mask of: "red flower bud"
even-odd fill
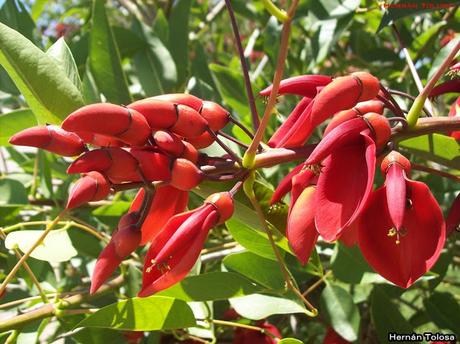
[[[364,116],[364,114],[371,112],[377,113],[381,115],[383,112],[383,103],[378,100],[368,100],[370,101],[359,102],[354,108],[346,110],[341,111],[334,115],[325,130],[323,136],[326,136],[329,132],[340,124],[346,121],[359,116]]]
[[[172,217],[157,236],[150,247],[145,259],[142,288],[138,296],[148,296],[169,287],[183,279],[190,271],[198,258],[209,231],[213,227],[228,214],[226,195],[223,195],[216,200],[217,206],[207,202],[203,206],[188,212],[176,215]],[[221,209],[225,212],[220,213]]]
[[[116,252],[114,243],[111,240],[108,245],[103,249],[98,258],[92,275],[91,280],[90,294],[95,293],[104,282],[108,279],[121,263],[124,260],[118,256]]]
[[[324,75],[301,75],[282,80],[279,86],[278,95],[287,94],[292,94],[311,98],[315,96],[317,92],[317,87],[325,86],[331,82],[332,78],[328,76]],[[270,86],[258,93],[262,96],[269,96],[272,90],[272,86]]]
[[[207,147],[211,145],[215,140],[215,139],[212,135],[207,132],[203,132],[200,136],[192,138],[185,139],[197,149],[202,149]]]
[[[202,106],[203,101],[199,98],[190,94],[180,93],[177,93],[173,94],[166,94],[155,96],[147,99],[156,99],[173,103],[174,104],[179,104],[187,106],[193,109],[198,112],[199,112]]]
[[[45,126],[38,126],[22,130],[10,138],[9,143],[15,145],[35,147],[39,148],[64,156],[73,156],[78,155],[85,151],[85,147],[83,141],[75,134],[64,130],[57,126],[51,125]]]
[[[139,217],[139,212],[130,213],[126,214],[119,220],[118,229],[113,233],[112,237],[112,241],[115,246],[115,251],[117,255],[121,258],[125,258],[133,252],[140,246],[141,238],[141,231],[137,224]]]
[[[109,136],[120,140],[128,144],[135,145],[144,145],[152,132],[146,120],[140,113],[133,109],[126,108],[118,105],[107,103],[99,103],[85,106],[73,112],[66,118],[62,124],[62,128],[69,131],[76,132],[87,132]]]
[[[180,136],[186,138],[190,138],[197,137],[204,133],[208,125],[207,121],[195,110],[193,108],[183,105],[175,105],[177,113],[177,122],[169,129]]]
[[[448,116],[451,117],[460,116],[460,97],[458,97],[451,107]],[[450,133],[450,136],[456,139],[457,141],[460,140],[460,131],[454,131]]]
[[[188,192],[177,189],[171,186],[162,186],[155,189],[155,192],[153,200],[141,228],[142,238],[140,245],[144,245],[152,241],[161,230],[170,218],[179,213],[184,211],[188,202]],[[144,197],[144,191],[142,188],[136,196],[129,210],[131,212],[139,211]]]
[[[186,141],[183,141],[184,146],[184,150],[180,157],[188,160],[194,163],[195,165],[198,161],[199,155],[199,153],[195,147],[190,143]]]
[[[235,328],[235,335],[232,344],[274,344],[278,343],[278,339],[282,339],[281,333],[279,332],[278,328],[271,324],[266,321],[257,321],[256,326],[264,329],[266,333],[262,333],[259,331],[243,328]],[[270,332],[271,336],[268,334]]]
[[[129,181],[138,181],[141,179],[138,172],[138,162],[134,157],[134,156],[122,148],[110,147],[111,148],[96,149],[85,153],[73,162],[67,169],[67,173],[71,174],[76,173],[84,173],[92,171],[97,171],[103,173],[110,179],[112,183],[119,183]]]
[[[138,161],[139,168],[144,178],[149,181],[166,181],[170,180],[171,176],[170,167],[170,158],[163,154],[150,147],[144,147],[142,148],[133,148],[129,149],[130,154]]]
[[[229,112],[218,104],[210,101],[203,101],[201,110],[200,111],[201,116],[207,121],[210,129],[214,131],[218,131],[225,127],[229,120],[230,114]]]
[[[106,177],[98,172],[89,172],[77,181],[71,189],[66,207],[66,209],[72,209],[77,207],[85,203],[93,201],[98,201],[104,199],[109,195],[110,191],[110,184]]]
[[[216,209],[219,215],[219,219],[218,224],[223,223],[232,217],[234,209],[234,205],[232,195],[228,192],[221,192],[219,193],[215,193],[209,196],[203,203],[208,203],[213,205]]]
[[[180,190],[188,191],[192,189],[198,185],[202,181],[203,177],[203,173],[197,168],[195,164],[188,160],[181,158],[174,160],[171,171],[171,177],[170,184]]]
[[[172,133],[165,131],[156,131],[153,136],[154,140],[156,144],[161,150],[170,155],[174,157],[180,157],[183,152],[185,148],[183,143],[181,139],[176,135]]]
[[[132,103],[127,108],[133,109],[137,111],[144,116],[149,125],[153,129],[167,129],[171,127],[176,123],[177,119],[177,114],[175,105],[172,103],[167,101],[150,98],[146,98]]]
[[[76,132],[76,133],[85,143],[100,147],[121,147],[125,146],[125,143],[112,137],[88,132]]]

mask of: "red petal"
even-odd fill
[[[287,134],[290,130],[297,122],[302,114],[311,102],[312,98],[304,97],[296,106],[292,111],[285,122],[277,129],[268,142],[269,147],[279,147],[280,141],[284,139]]]
[[[323,342],[323,344],[348,344],[351,342],[349,342],[340,336],[334,331],[332,327],[329,327]]]
[[[362,209],[372,190],[373,181],[375,170],[375,145],[372,139],[365,135],[363,135],[356,144],[337,148],[325,162],[325,166],[319,177],[317,186],[316,211],[315,220],[317,229],[320,235],[327,241],[332,241],[336,240],[343,230],[353,222],[357,217]]]
[[[359,219],[357,219],[350,225],[345,228],[339,238],[339,241],[345,245],[349,247],[351,247],[358,243],[358,238],[358,223],[357,223]]]
[[[395,236],[388,236],[389,231],[393,226],[387,207],[386,191],[384,186],[371,195],[366,209],[363,213],[359,225],[359,245],[364,256],[370,265],[381,275],[385,278],[403,288],[408,288],[420,277],[434,265],[440,254],[445,241],[445,227],[441,210],[429,189],[424,183],[413,181],[407,181],[408,194],[412,202],[411,208],[406,208],[403,227],[407,234],[398,236],[401,243],[397,244]]]
[[[312,170],[307,168],[298,173],[293,179],[292,181],[291,200],[291,204],[295,203],[300,194],[302,193],[305,188],[313,184],[316,184],[317,180],[317,176],[315,174]]]
[[[429,97],[436,97],[443,94],[450,93],[460,93],[460,78],[454,78],[456,79],[449,80],[442,83],[433,88],[431,92],[430,93]]]
[[[386,187],[386,195],[388,202],[388,208],[390,216],[394,225],[397,230],[401,228],[404,217],[405,210],[406,206],[406,182],[404,170],[402,168],[399,164],[394,163],[389,167],[386,175],[386,179],[385,183]]]
[[[293,168],[281,181],[276,188],[272,196],[270,201],[270,205],[272,205],[276,203],[281,201],[281,200],[290,190],[292,186],[292,180],[295,175],[300,172],[303,167],[306,164],[302,163]]]
[[[287,127],[284,135],[280,139],[276,145],[277,149],[278,148],[284,147],[289,148],[301,146],[307,141],[316,126],[311,125],[310,117],[314,101],[313,99],[308,105],[299,115],[295,121],[291,126]]]
[[[360,138],[360,132],[368,128],[366,122],[360,118],[355,118],[344,122],[339,125],[326,135],[319,143],[306,161],[306,164],[314,164],[319,163],[339,147],[343,146],[356,141],[359,136]]]
[[[123,259],[117,256],[114,243],[110,242],[103,250],[100,254],[97,260],[91,280],[91,284],[90,293],[92,294],[97,291],[102,284],[108,279],[121,263]]]
[[[288,219],[286,231],[286,235],[293,251],[302,264],[306,264],[309,258],[317,240],[318,234],[315,227],[314,220],[315,205],[313,201],[316,187],[312,186],[306,188],[300,195],[295,202],[290,208],[290,213]]]
[[[183,212],[188,202],[188,192],[182,191],[170,186],[164,186],[156,189],[152,204],[141,228],[142,236],[141,245],[144,245],[155,239],[155,238],[169,220],[176,214]],[[130,208],[130,212],[137,211],[140,209],[144,193],[143,189],[140,189]]]

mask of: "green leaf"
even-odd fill
[[[167,48],[159,38],[153,33],[151,29],[136,20],[133,24],[133,30],[146,41],[146,47],[143,51],[138,53],[134,58],[134,63],[138,73],[139,80],[146,95],[151,96],[161,94],[173,90],[177,80],[177,69],[173,58]]]
[[[212,272],[209,273],[188,277],[177,284],[159,293],[158,296],[168,296],[180,299],[186,301],[207,301],[220,300],[252,294],[261,291],[261,288],[256,285],[245,278],[235,273],[229,272]]]
[[[335,247],[334,253],[331,259],[331,268],[335,277],[346,283],[357,284],[361,283],[364,276],[368,273],[372,273],[373,271],[366,262],[357,246],[352,247],[348,247],[338,242]],[[353,269],[349,269],[352,265]]]
[[[249,113],[248,99],[245,90],[243,77],[240,71],[238,71],[216,64],[210,64],[209,67],[214,77],[221,96],[225,102],[229,106],[242,116]]]
[[[239,273],[265,287],[280,293],[285,290],[285,282],[279,266],[277,262],[269,259],[264,258],[250,252],[243,252],[226,256],[223,261],[224,266],[229,270]]]
[[[428,135],[424,135],[408,139],[400,142],[399,145],[412,153],[421,157],[455,169],[460,169],[460,145],[455,139],[449,136],[438,134],[430,134]]]
[[[0,22],[19,32],[28,39],[34,41],[34,36],[35,24],[28,12],[24,3],[19,1],[11,0],[7,0],[0,3]]]
[[[27,191],[23,185],[23,184],[16,180],[5,178],[0,178],[0,206],[9,206],[24,205],[28,203]]]
[[[458,321],[458,317],[460,313],[460,306],[458,302],[454,296],[450,293],[438,292],[434,292],[429,298],[424,300],[424,305],[429,318],[440,328],[444,329],[448,329],[454,332],[458,336],[460,336],[460,322]]]
[[[47,198],[53,198],[54,196],[52,180],[52,174],[50,166],[51,155],[52,154],[42,150],[40,148],[37,152],[38,164],[38,172],[40,180],[41,191],[43,195]]]
[[[293,338],[285,338],[278,341],[278,344],[302,344],[305,343],[300,340]]]
[[[271,315],[278,314],[306,313],[304,306],[290,299],[283,298],[258,294],[246,296],[236,298],[229,299],[231,306],[235,309],[237,313],[246,318],[253,320],[258,320],[266,318]]]
[[[354,341],[358,339],[360,320],[360,316],[358,308],[354,303],[351,295],[343,288],[335,284],[328,282],[321,295],[321,306],[324,312],[323,314],[334,329],[339,335],[348,341]]]
[[[276,260],[273,250],[269,241],[266,234],[256,230],[250,227],[237,219],[233,218],[226,222],[227,229],[229,229],[230,233],[235,240],[244,247],[254,253],[265,258]],[[287,239],[284,238],[283,243],[284,248],[287,249]]]
[[[81,81],[76,64],[71,52],[64,39],[61,37],[47,50],[46,54],[51,57],[55,59],[57,64],[63,71],[70,81],[80,90],[82,89]]]
[[[137,53],[146,49],[147,47],[147,42],[138,35],[132,30],[127,29],[123,27],[117,26],[112,27],[112,28],[117,47],[118,47],[121,58],[134,56]]]
[[[60,230],[54,230],[49,233],[42,242],[30,255],[33,258],[54,263],[69,261],[73,257],[77,255],[78,253],[73,246],[65,228]],[[29,250],[43,233],[43,230],[22,230],[9,233],[5,239],[5,247],[9,249],[17,247],[24,253]]]
[[[136,297],[120,301],[102,308],[78,324],[77,327],[99,327],[116,329],[120,330],[143,331],[169,330],[194,326],[196,322],[192,311],[186,302],[169,297],[159,296],[149,296],[151,297],[141,298]]]
[[[379,286],[375,286],[370,298],[369,302],[371,310],[371,318],[377,333],[380,342],[385,343],[388,341],[388,332],[390,328],[392,332],[399,333],[412,333],[414,330],[408,321],[404,318],[385,291],[385,289]]]
[[[180,88],[184,84],[188,73],[189,52],[188,47],[189,25],[189,16],[192,0],[179,0],[174,2],[173,8],[169,18],[169,49],[177,67],[177,84]]]
[[[121,65],[120,55],[110,26],[108,20],[105,7],[105,0],[94,0],[92,19],[92,29],[90,35],[90,51],[89,56],[91,71],[98,88],[105,96],[108,101],[117,104],[129,104],[131,101],[126,78]]]
[[[37,123],[36,119],[33,113],[30,109],[21,109],[4,114],[0,116],[0,146],[9,146],[8,140],[16,133],[24,129],[35,126]]]
[[[44,9],[48,1],[46,0],[35,0],[32,6],[31,11],[32,18],[36,21],[40,16]]]
[[[0,63],[5,69],[25,98],[29,106],[34,113],[37,119],[40,124],[49,123],[59,124],[67,115],[76,109],[84,105],[82,95],[65,74],[55,61],[55,60],[44,53],[26,38],[16,31],[0,23]]]
[[[435,6],[429,6],[435,3],[430,3],[423,0],[413,0],[409,2],[405,0],[390,0],[385,2],[385,6],[386,8],[378,29],[378,31],[391,24],[395,21],[402,18],[409,16],[414,16],[421,13],[439,10],[439,7]],[[460,2],[460,1],[449,1],[449,4],[455,4]],[[400,7],[405,4],[405,7]],[[410,5],[409,7],[406,5]]]

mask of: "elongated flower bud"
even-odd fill
[[[75,183],[70,192],[68,201],[65,209],[72,209],[77,207],[88,202],[97,201],[104,199],[109,195],[110,191],[110,184],[104,175],[98,172],[90,172],[85,175]]]
[[[215,139],[212,135],[207,132],[203,132],[200,136],[192,138],[185,139],[197,149],[202,149],[207,147],[214,143]]]
[[[139,247],[141,240],[141,232],[140,227],[137,223],[139,219],[139,213],[136,212],[132,213],[133,212],[126,214],[121,218],[116,231],[112,236],[112,242],[114,243],[115,249],[116,254],[121,258],[125,258],[133,252]]]
[[[96,263],[93,273],[91,277],[91,281],[90,294],[95,293],[100,287],[113,273],[116,270],[123,260],[123,259],[118,256],[115,250],[115,244],[111,241],[102,251],[99,256]]]
[[[63,122],[62,126],[65,130],[75,132],[87,132],[109,136],[113,137],[131,145],[144,145],[151,133],[150,127],[144,117],[140,113],[133,109],[126,108],[118,105],[107,103],[99,103],[85,106],[71,113]]]
[[[26,129],[21,131],[10,138],[9,143],[15,145],[35,147],[39,148],[64,156],[75,156],[80,154],[85,151],[85,147],[83,141],[75,134],[64,130],[57,126],[51,125],[45,126],[38,126]]]
[[[155,96],[147,99],[155,99],[169,102],[174,104],[178,104],[187,106],[193,109],[198,112],[199,112],[202,106],[203,101],[199,98],[190,94],[180,93],[177,93],[173,94],[166,94]]]
[[[165,154],[158,152],[153,148],[144,147],[142,148],[131,148],[129,151],[132,156],[137,160],[140,172],[140,181],[144,178],[148,181],[166,181],[170,180],[171,176],[170,165],[170,159]]]
[[[200,111],[201,116],[207,121],[210,129],[216,131],[223,129],[229,121],[230,113],[225,109],[218,104],[210,101],[203,101],[201,110]]]
[[[177,122],[169,129],[178,135],[186,138],[190,138],[197,137],[204,133],[208,125],[207,121],[195,110],[192,108],[184,105],[175,105],[177,113]]]
[[[188,160],[195,164],[198,162],[199,154],[199,153],[195,147],[190,143],[186,141],[183,141],[184,146],[184,150],[180,157]]]
[[[152,129],[167,129],[171,127],[176,123],[177,119],[177,115],[176,108],[172,102],[156,99],[151,98],[147,98],[131,103],[127,108],[133,109],[137,111],[144,116],[147,121],[149,125]]]
[[[76,132],[76,133],[85,143],[100,147],[122,147],[126,145],[125,143],[112,137],[88,132]]]
[[[433,88],[429,95],[429,97],[435,97],[448,93],[460,93],[460,78],[454,78],[456,79],[449,80],[442,83],[438,85]]]
[[[153,136],[155,142],[160,149],[166,153],[172,156],[176,157],[180,157],[183,152],[185,148],[183,143],[181,139],[176,135],[172,133],[165,131],[156,131]]]
[[[453,231],[457,230],[458,231],[459,230],[460,222],[460,194],[458,194],[451,206],[446,219],[446,235],[450,235]]]
[[[170,184],[180,190],[188,191],[192,189],[198,185],[202,181],[203,177],[203,173],[197,168],[195,164],[188,160],[181,158],[174,160],[171,171],[171,177]]]
[[[278,95],[288,94],[292,94],[311,98],[315,96],[317,92],[317,87],[325,86],[331,82],[332,78],[328,76],[322,75],[301,75],[282,80],[279,87]],[[258,93],[262,96],[269,96],[272,90],[272,86],[270,86]]]

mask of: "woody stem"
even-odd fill
[[[285,61],[287,56],[288,46],[290,34],[292,20],[298,4],[298,0],[293,0],[287,14],[288,17],[283,26],[281,35],[281,39],[278,58],[272,85],[272,90],[269,97],[266,108],[260,124],[250,145],[243,158],[243,166],[249,168],[253,167],[256,152],[259,145],[263,138],[264,133],[268,125],[272,111],[275,105],[281,79],[283,75]]]

